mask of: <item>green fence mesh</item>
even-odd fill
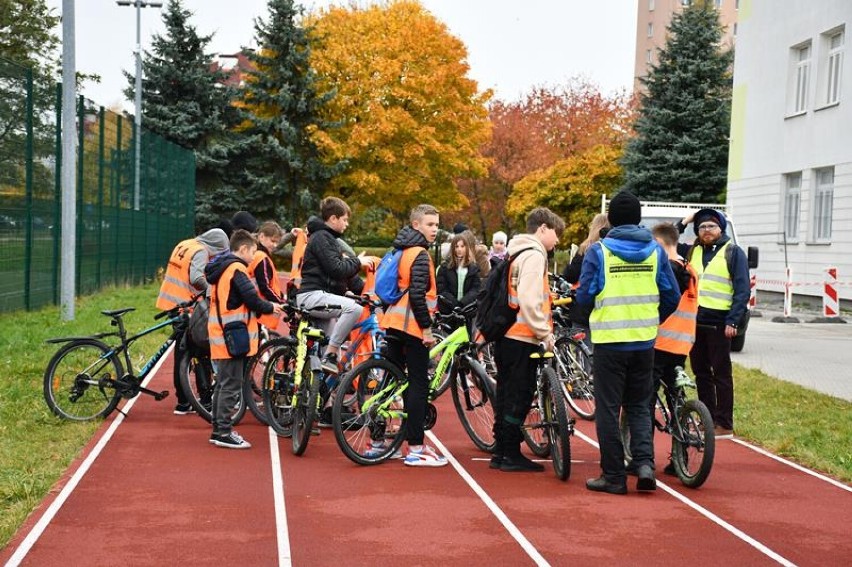
[[[79,96],[77,104],[78,152],[76,167],[76,294],[89,294],[107,285],[139,282],[154,275],[165,262],[175,243],[194,234],[195,164],[194,153],[142,129],[138,210],[135,206],[135,126],[132,118],[109,111]],[[61,224],[61,137],[61,87],[33,80],[31,70],[0,59],[0,312],[34,308],[59,301]]]

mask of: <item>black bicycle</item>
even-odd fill
[[[111,318],[111,323],[117,330],[84,337],[53,338],[45,342],[52,344],[64,344],[50,360],[44,375],[43,392],[46,403],[54,414],[64,419],[86,421],[108,416],[115,409],[122,398],[131,399],[141,393],[152,396],[155,400],[160,401],[168,396],[168,391],[153,391],[141,385],[152,369],[186,328],[191,308],[198,296],[154,316],[155,320],[166,319],[139,333],[128,337],[122,317],[136,308],[130,307],[114,310],[107,310],[100,312]],[[171,334],[144,366],[137,375],[134,371],[129,350],[130,345],[140,338],[168,326],[172,327]],[[111,346],[103,340],[109,337],[118,337],[118,344]]]

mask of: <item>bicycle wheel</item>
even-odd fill
[[[46,403],[53,413],[59,417],[70,420],[85,421],[107,416],[115,409],[121,397],[114,387],[112,381],[123,376],[124,372],[119,358],[113,355],[105,356],[111,349],[108,345],[95,339],[80,339],[66,344],[51,358],[45,371],[43,383],[43,392]]]
[[[595,414],[594,386],[591,359],[576,339],[569,336],[558,338],[555,344],[554,351],[557,359],[556,368],[560,377],[566,400],[576,414],[580,417],[587,420],[594,420]]]
[[[277,350],[289,347],[292,343],[292,338],[278,336],[265,342],[261,345],[256,355],[248,359],[244,376],[243,395],[248,409],[261,424],[268,425],[267,416],[264,405],[263,392],[264,378],[269,363]]]
[[[371,465],[380,463],[392,457],[404,440],[406,419],[400,389],[407,383],[407,377],[399,367],[385,359],[370,359],[357,366],[345,376],[338,386],[338,393],[332,406],[333,426],[336,441],[343,452],[350,460],[361,465]]]
[[[292,435],[293,416],[294,372],[296,357],[296,350],[293,345],[288,343],[271,353],[264,369],[262,400],[266,423],[280,436],[288,437]]]
[[[215,377],[210,359],[206,356],[193,353],[189,349],[181,351],[179,359],[174,363],[179,365],[180,384],[186,398],[197,414],[208,422],[212,422],[212,400],[215,384]]]
[[[477,345],[477,355],[480,363],[486,372],[486,374],[492,378],[492,380],[496,380],[497,369],[496,366],[496,362],[494,354],[494,342],[488,342]]]
[[[296,402],[293,412],[292,451],[294,455],[301,456],[306,450],[316,416],[320,385],[323,380],[320,370],[312,370],[308,361],[306,361],[298,391]]]
[[[570,437],[573,425],[568,419],[565,399],[562,393],[562,383],[552,368],[543,368],[542,373],[546,388],[544,392],[544,415],[547,426],[548,438],[550,442],[550,454],[556,476],[561,480],[566,480],[570,477],[571,469],[571,458]]]
[[[550,441],[546,432],[544,425],[546,421],[543,416],[543,402],[540,395],[536,394],[533,400],[532,406],[526,417],[522,430],[522,434],[525,442],[535,456],[542,458],[550,456]]]
[[[715,450],[715,440],[713,422],[709,410],[701,401],[692,399],[685,402],[678,415],[678,422],[680,431],[673,434],[672,460],[678,476],[683,484],[691,488],[698,488],[705,482],[709,475],[712,467]]]
[[[472,361],[460,364],[456,361],[457,368],[452,379],[453,386],[452,395],[454,404],[459,418],[466,432],[476,446],[483,451],[492,452],[495,446],[494,431],[494,415],[492,401],[495,395],[491,380],[478,362]]]

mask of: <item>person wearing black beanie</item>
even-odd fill
[[[608,220],[613,227],[604,238],[588,247],[583,260],[576,300],[580,307],[591,308],[589,323],[594,350],[595,420],[600,450],[601,475],[586,481],[587,490],[615,494],[627,494],[625,454],[619,426],[619,412],[624,406],[631,437],[632,466],[638,475],[636,490],[651,491],[656,489],[652,435],[651,403],[653,392],[654,345],[660,320],[665,320],[677,307],[680,297],[679,288],[666,254],[647,229],[637,225],[641,222],[641,208],[638,197],[623,189],[610,201]]]
[[[257,221],[253,215],[246,211],[239,211],[232,216],[231,222],[234,230],[241,229],[245,230],[250,233],[257,233],[258,225]]]

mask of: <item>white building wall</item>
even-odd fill
[[[836,266],[841,284],[838,288],[841,299],[852,300],[852,0],[740,0],[735,60],[728,198],[742,244],[760,246],[760,266],[756,272],[759,290],[784,291],[785,261],[792,271],[795,294],[822,296],[826,266]],[[813,213],[817,168],[834,167],[832,230],[830,242],[817,242],[814,237]],[[825,33],[845,26],[839,103],[825,106],[828,48]],[[802,172],[798,240],[784,246],[784,200],[786,185],[785,173]],[[793,48],[811,41],[807,106],[797,115],[792,111],[796,72]]]

